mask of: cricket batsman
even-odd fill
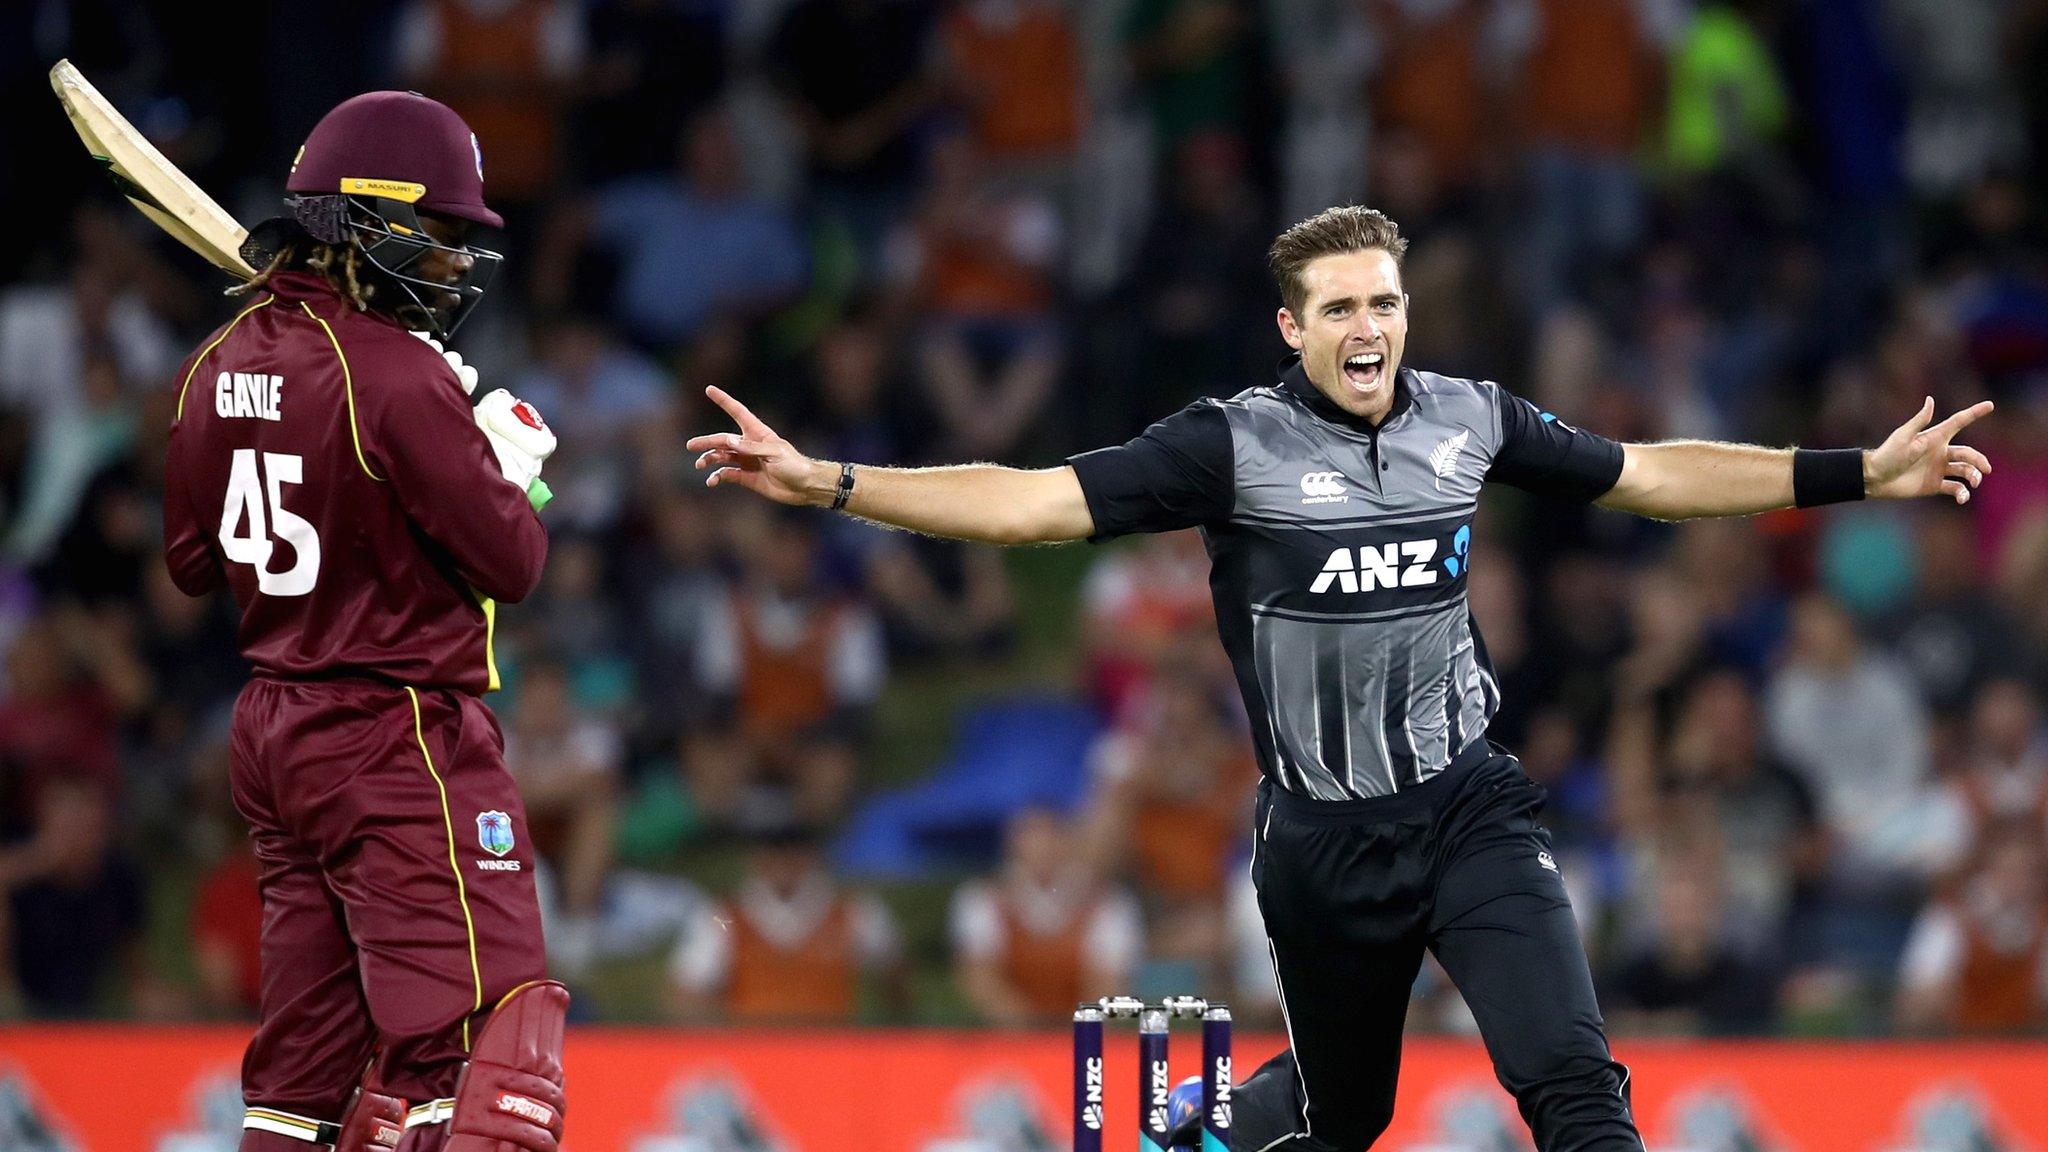
[[[263,905],[261,1022],[243,1060],[244,1152],[295,1152],[307,1148],[554,1152],[562,1130],[561,1032],[569,994],[545,976],[543,942],[524,807],[503,762],[501,730],[480,695],[499,686],[491,645],[497,603],[519,601],[537,585],[547,548],[538,475],[555,439],[534,410],[499,390],[472,406],[477,372],[440,346],[476,305],[501,257],[467,243],[472,228],[503,226],[483,200],[483,152],[454,111],[414,92],[355,96],[326,114],[308,137],[287,180],[289,215],[257,225],[243,254],[260,273],[244,290],[251,302],[182,364],[168,448],[164,512],[167,568],[190,596],[228,586],[240,610],[239,645],[254,674],[235,704],[231,737],[233,801],[252,829]]]

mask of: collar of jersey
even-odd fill
[[[1331,401],[1313,384],[1296,353],[1283,363],[1280,374],[1280,387],[1298,399],[1316,415],[1325,420],[1373,436],[1394,422],[1412,406],[1412,371],[1405,367],[1397,370],[1392,404],[1387,415],[1378,425],[1344,410]]]
[[[264,289],[277,298],[295,301],[305,300],[317,307],[326,302],[342,303],[343,298],[321,275],[307,271],[276,272],[265,282]],[[366,316],[394,327],[402,327],[398,320],[374,309],[356,314]],[[343,307],[346,312],[355,313],[353,307]]]

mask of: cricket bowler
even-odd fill
[[[561,1038],[568,992],[547,976],[524,807],[503,762],[501,730],[480,696],[499,685],[491,647],[496,604],[520,601],[536,587],[547,550],[537,477],[555,439],[534,410],[499,390],[472,407],[476,370],[440,347],[480,299],[499,256],[466,243],[472,228],[503,226],[483,200],[483,151],[455,111],[413,92],[372,92],[341,103],[312,129],[287,181],[289,214],[256,226],[243,252],[258,275],[243,290],[249,303],[181,365],[168,447],[164,515],[166,562],[177,587],[194,596],[229,587],[240,611],[239,647],[254,673],[233,707],[232,799],[252,830],[263,907],[261,1021],[243,1060],[243,1152],[379,1149],[554,1152],[562,1130]]]
[[[1217,625],[1247,708],[1261,768],[1251,864],[1291,1045],[1235,1091],[1234,1148],[1354,1152],[1369,1147],[1392,1120],[1406,1003],[1426,949],[1437,957],[1473,1012],[1494,1066],[1543,1152],[1641,1152],[1625,1068],[1611,1057],[1580,936],[1538,812],[1544,796],[1510,752],[1486,739],[1500,691],[1467,604],[1467,573],[1479,556],[1472,526],[1482,487],[1492,482],[1670,521],[1853,500],[1943,495],[1963,503],[1992,466],[1953,438],[1992,407],[1981,402],[1935,424],[1933,399],[1875,449],[1813,451],[1694,441],[1625,445],[1570,425],[1491,382],[1450,377],[1402,365],[1410,312],[1400,267],[1406,244],[1392,221],[1372,209],[1342,206],[1289,227],[1271,246],[1279,335],[1298,354],[1277,383],[1186,406],[1126,444],[1073,456],[1064,467],[1031,471],[980,464],[910,471],[810,460],[725,392],[709,393],[740,429],[689,440],[712,485],[733,484],[782,503],[816,505],[929,534],[1006,544],[1092,539],[1200,527],[1207,544]]]

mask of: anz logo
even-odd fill
[[[1437,584],[1440,569],[1453,580],[1467,571],[1471,542],[1470,525],[1458,528],[1452,540],[1452,554],[1438,559],[1439,539],[1429,538],[1334,549],[1308,590],[1315,595],[1335,589],[1347,595],[1387,588],[1411,588]]]

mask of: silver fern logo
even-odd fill
[[[1435,477],[1436,489],[1441,491],[1442,480],[1455,474],[1458,461],[1470,435],[1470,430],[1462,430],[1457,434],[1442,441],[1431,452],[1429,458]]]

